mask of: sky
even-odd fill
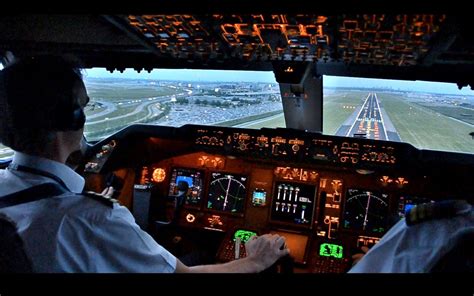
[[[261,82],[275,83],[276,81],[273,72],[269,71],[231,71],[182,69],[178,70],[172,69],[162,69],[154,70],[149,73],[143,70],[139,73],[132,69],[128,69],[121,73],[118,70],[111,73],[103,68],[95,68],[91,69],[86,69],[85,77],[110,78],[110,77],[119,78],[148,79],[165,80],[196,81],[208,81],[227,82],[238,81]],[[329,87],[355,87],[378,88],[387,88],[414,91],[461,95],[469,95],[473,96],[474,92],[467,86],[460,91],[455,83],[447,83],[418,81],[385,80],[377,79],[324,76],[324,86]]]

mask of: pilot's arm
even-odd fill
[[[375,246],[373,246],[349,272],[352,273],[387,273],[391,272],[404,273],[413,273],[430,272],[439,260],[457,243],[461,236],[467,232],[474,233],[474,213],[472,209],[467,212],[450,218],[434,219],[417,224],[408,226],[405,219],[401,220],[390,229]]]
[[[110,208],[96,203],[87,208],[82,207],[81,213],[74,212],[64,217],[59,235],[57,254],[61,269],[65,272],[119,272],[142,273],[171,272],[175,271],[177,259],[169,252],[161,246],[147,233],[137,225],[131,213],[125,207],[115,204]]]
[[[245,244],[247,255],[247,257],[220,264],[204,265],[189,267],[186,266],[178,260],[176,271],[180,273],[187,272],[203,273],[207,272],[214,273],[253,273],[260,272],[271,266],[273,264],[280,258],[290,253],[286,247],[285,238],[275,234],[266,234],[261,236],[254,236]]]

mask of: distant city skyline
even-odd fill
[[[132,69],[127,69],[122,73],[115,71],[111,73],[104,68],[85,69],[85,77],[98,78],[116,78],[139,79],[170,80],[196,82],[253,82],[276,83],[275,77],[273,71],[243,71],[221,70],[168,69],[156,69],[150,72],[144,71],[138,72]],[[474,91],[468,87],[464,87],[460,91],[455,83],[430,82],[426,81],[410,81],[381,79],[361,78],[330,76],[324,76],[324,86],[331,87],[377,88],[435,93],[474,96]]]

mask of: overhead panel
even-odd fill
[[[330,62],[334,63],[406,66],[417,65],[430,49],[430,43],[439,31],[447,16],[441,15],[379,15],[371,14],[332,16],[326,16],[314,14],[306,15],[299,14],[293,15],[278,14],[274,15],[253,14],[245,15],[129,15],[126,20],[134,29],[157,48],[163,57],[170,57],[193,61],[212,61],[224,62],[229,59],[247,62],[284,60],[289,61],[304,61],[322,63]]]

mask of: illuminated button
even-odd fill
[[[164,181],[164,180],[166,176],[166,172],[165,170],[161,168],[157,168],[156,170],[155,168],[152,174],[152,180],[155,182],[159,182],[157,183]]]
[[[196,219],[196,217],[192,214],[188,213],[186,216],[186,221],[189,223],[193,223]]]
[[[94,169],[98,167],[98,164],[96,163],[90,162],[86,164],[85,167],[87,169]]]

